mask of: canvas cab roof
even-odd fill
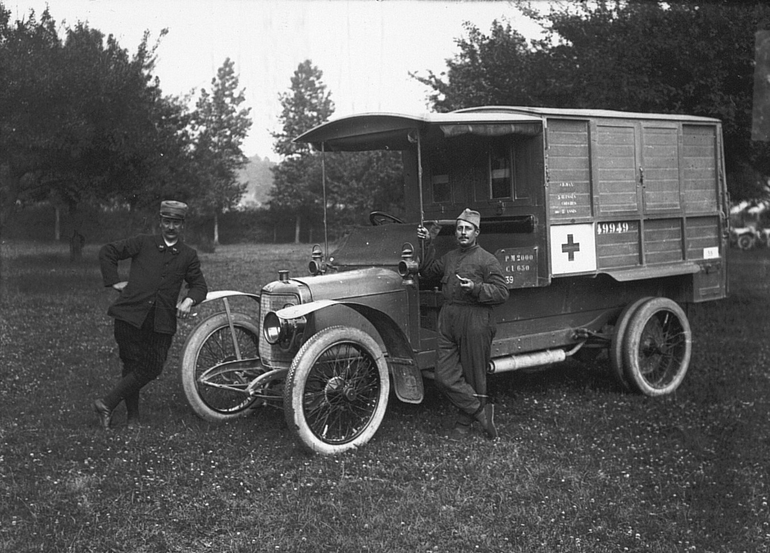
[[[697,123],[715,123],[717,119],[685,115],[624,112],[610,110],[501,106],[481,106],[445,113],[406,114],[375,112],[338,117],[322,124],[296,138],[294,142],[311,143],[315,148],[330,151],[403,150],[419,139],[429,142],[433,139],[444,138],[468,133],[485,136],[500,136],[512,134],[535,135],[541,132],[547,118],[601,119],[606,118],[681,121]]]
[[[420,115],[413,115],[390,113],[367,113],[340,117],[318,126],[296,138],[295,142],[310,143],[320,150],[322,142],[326,151],[402,150],[406,149],[417,140],[418,132],[424,140],[434,136],[452,136],[465,133],[493,135],[497,136],[518,133],[531,135],[541,132],[543,117],[538,115],[500,112],[453,112],[449,113],[428,113]]]

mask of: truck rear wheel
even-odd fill
[[[667,298],[660,297],[650,299],[642,303],[633,313],[629,321],[624,338],[624,354],[623,365],[626,378],[635,390],[647,396],[658,396],[672,393],[681,383],[688,369],[692,350],[692,340],[691,329],[685,313],[678,304]]]
[[[287,424],[293,437],[303,449],[322,454],[337,454],[366,444],[379,428],[387,406],[390,384],[387,365],[382,352],[376,341],[363,331],[352,327],[334,326],[322,330],[309,339],[294,358],[286,380],[284,391],[284,407]]]
[[[632,316],[640,305],[652,299],[651,297],[645,297],[626,305],[619,315],[615,325],[610,345],[609,352],[610,363],[613,376],[625,391],[632,391],[632,387],[625,374],[623,353],[625,349],[625,338],[627,329]]]

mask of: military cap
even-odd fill
[[[474,225],[479,230],[480,226],[481,217],[479,212],[467,208],[457,217],[457,221],[461,221],[460,220],[468,222]]]
[[[161,202],[160,211],[160,216],[172,219],[184,220],[188,210],[187,204],[177,201],[167,200]]]

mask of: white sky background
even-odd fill
[[[467,20],[487,34],[493,20],[509,22],[525,36],[536,37],[539,28],[523,16],[507,1],[367,0],[0,0],[15,20],[25,18],[33,8],[38,18],[47,5],[56,24],[74,26],[78,21],[87,22],[90,27],[116,36],[121,47],[134,54],[145,30],[151,32],[150,46],[166,27],[169,31],[158,47],[156,72],[165,95],[183,95],[202,88],[211,89],[211,81],[227,57],[234,61],[254,124],[244,144],[245,155],[267,157],[275,161],[270,132],[280,131],[278,94],[289,91],[291,75],[306,58],[319,68],[336,107],[334,116],[373,111],[419,113],[427,111],[427,88],[408,76],[411,71],[426,77],[429,69],[438,74],[446,69],[446,60],[459,52],[454,40],[466,35],[462,24]]]

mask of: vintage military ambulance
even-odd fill
[[[258,292],[213,292],[208,301],[225,301],[226,311],[202,322],[188,338],[181,368],[189,403],[201,417],[224,421],[266,403],[282,403],[291,434],[308,450],[332,454],[365,444],[373,436],[383,418],[391,386],[400,400],[419,404],[423,396],[423,376],[430,376],[436,361],[436,320],[442,302],[441,283],[423,280],[417,271],[424,247],[415,235],[418,222],[434,230],[438,255],[454,247],[454,219],[466,206],[482,213],[480,245],[500,259],[511,294],[508,303],[496,308],[497,329],[490,374],[553,363],[606,350],[612,372],[622,388],[652,396],[672,393],[681,384],[691,360],[691,330],[683,306],[726,297],[726,250],[729,232],[721,127],[719,120],[701,117],[588,110],[493,106],[417,116],[379,113],[343,117],[321,125],[297,138],[328,156],[340,152],[383,149],[403,152],[406,218],[373,211],[370,225],[352,229],[333,252],[318,244],[311,253],[310,276],[283,274]],[[252,297],[259,302],[254,314],[232,313],[227,298],[238,295]]]

